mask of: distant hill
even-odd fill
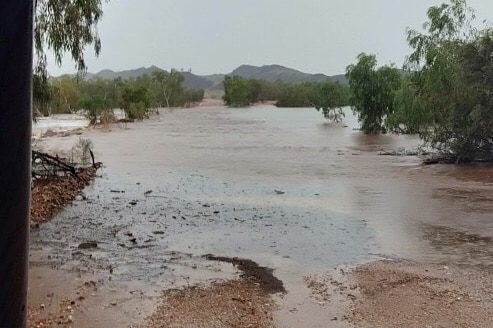
[[[85,78],[88,79],[113,79],[118,78],[127,79],[134,78],[145,75],[152,75],[153,72],[158,71],[163,71],[160,67],[152,66],[147,68],[145,67],[130,70],[118,71],[117,72],[110,70],[103,70],[95,74],[91,73],[87,73]],[[214,82],[206,78],[185,71],[181,73],[185,78],[184,85],[190,88],[199,89],[208,89],[213,88]]]
[[[328,79],[344,84],[348,83],[345,75],[328,76],[323,74],[312,74],[306,73],[279,65],[266,65],[262,66],[242,65],[228,74],[217,74],[201,76],[186,71],[182,72],[185,79],[184,85],[190,88],[212,90],[223,90],[223,80],[225,75],[237,75],[245,78],[272,81],[270,82],[279,81],[290,83],[315,82],[325,81]],[[155,71],[159,71],[163,69],[155,66],[147,67],[143,67],[135,69],[115,72],[111,70],[103,70],[95,74],[87,73],[86,79],[95,79],[93,78],[108,79],[122,78],[124,79],[135,78],[146,74],[150,75]]]
[[[199,89],[213,89],[215,82],[210,80],[205,77],[196,75],[190,72],[181,72],[184,77],[184,85],[188,87],[188,88]],[[222,79],[221,82],[222,84]]]
[[[161,71],[160,67],[152,66],[147,68],[143,67],[135,69],[120,71],[116,72],[111,70],[106,69],[94,74],[89,73],[86,75],[86,79],[100,78],[101,79],[113,79],[118,78],[127,79],[134,78],[145,75],[145,74],[150,75],[155,71]]]
[[[316,82],[320,82],[325,81],[331,77],[321,74],[312,74],[304,73],[300,71],[282,66],[278,65],[266,65],[262,66],[242,65],[228,75],[236,75],[247,78],[265,80],[273,82],[278,80],[289,83]]]

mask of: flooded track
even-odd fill
[[[225,278],[238,273],[227,264],[208,261],[203,256],[207,254],[250,259],[274,270],[274,275],[284,282],[287,294],[279,298],[279,326],[296,327],[305,320],[303,313],[316,312],[303,285],[303,276],[331,270],[341,264],[354,264],[381,258],[405,258],[436,263],[447,262],[493,268],[493,168],[489,166],[457,166],[451,165],[421,166],[418,157],[378,156],[378,150],[413,149],[420,144],[414,136],[366,136],[354,129],[358,124],[349,112],[344,124],[328,124],[314,109],[278,109],[269,105],[245,109],[217,107],[162,111],[160,116],[108,132],[88,130],[83,134],[94,142],[96,155],[105,165],[101,177],[85,191],[85,197],[62,211],[55,219],[31,233],[31,297],[44,293],[50,278],[61,277],[82,284],[93,278],[104,292],[86,299],[85,309],[74,314],[81,327],[102,327],[110,323],[122,328],[152,313],[154,302],[163,289]],[[43,145],[46,150],[68,151],[78,137],[44,139]],[[323,327],[329,313],[312,322],[313,327]],[[97,242],[97,248],[78,248],[82,242]]]

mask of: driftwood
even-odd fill
[[[36,150],[32,150],[32,178],[35,179],[46,178],[60,176],[69,176],[78,177],[78,174],[82,168],[70,163],[67,161],[57,156],[53,156]],[[94,153],[90,151],[92,162],[92,167],[96,169],[102,166],[100,162],[95,162]]]
[[[77,170],[75,166],[69,164],[65,161],[61,159],[57,156],[56,157],[48,154],[33,150],[32,151],[32,178],[36,179],[41,178],[45,178],[55,176],[64,176],[69,175],[77,177]]]

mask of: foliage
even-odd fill
[[[313,107],[313,101],[315,98],[315,92],[316,84],[307,82],[306,83],[296,84],[290,84],[283,87],[275,106],[279,107]]]
[[[51,106],[53,102],[54,98],[54,90],[51,85],[46,75],[33,74],[33,110],[35,114],[33,117],[35,118],[39,115],[49,115]]]
[[[183,88],[180,93],[175,96],[175,99],[174,106],[179,107],[190,107],[191,104],[201,102],[204,98],[204,90],[202,89],[197,89]]]
[[[118,78],[113,80],[99,79],[93,79],[87,80],[69,76],[42,80],[37,84],[46,83],[44,87],[33,90],[37,94],[34,104],[38,112],[43,115],[48,115],[54,113],[69,113],[81,110],[94,124],[100,120],[102,114],[105,118],[112,119],[112,109],[122,107],[132,119],[142,119],[148,116],[149,109],[153,107],[159,107],[167,100],[170,106],[179,107],[186,107],[203,100],[204,90],[189,89],[182,86],[183,78],[177,79],[178,84],[166,88],[166,97],[164,97],[162,85],[153,77],[146,75],[135,78],[125,80]],[[34,75],[34,79],[43,79],[43,75]]]
[[[142,86],[136,86],[129,84],[124,87],[122,94],[121,101],[121,108],[126,112],[128,119],[134,119],[141,120],[148,117],[149,113],[148,111],[151,106],[151,98],[150,93],[148,89]]]
[[[478,32],[470,25],[475,17],[474,12],[467,5],[465,0],[452,0],[448,3],[431,7],[428,11],[428,22],[424,24],[425,29],[423,33],[409,29],[407,40],[413,51],[407,60],[406,67],[413,71],[409,80],[397,98],[397,115],[393,118],[393,126],[404,126],[418,133],[428,145],[445,152],[453,154],[460,161],[479,160],[493,160],[493,117],[492,108],[493,82],[492,78],[493,66],[491,55],[493,51],[493,33],[490,29]]]
[[[64,54],[69,53],[79,73],[83,74],[86,70],[84,55],[87,46],[92,45],[96,54],[100,54],[101,44],[97,31],[97,25],[102,16],[102,0],[66,0],[62,1],[48,0],[35,0],[34,37],[35,64],[33,74],[33,101],[34,119],[38,114],[49,115],[55,90],[48,80],[46,51],[52,51],[57,64],[61,64]]]
[[[276,107],[313,107],[322,112],[327,119],[331,119],[337,122],[341,120],[343,116],[342,107],[349,105],[349,88],[340,84],[329,81],[319,83],[315,82],[306,82],[298,84],[286,84],[279,81],[274,82],[252,79],[247,79],[237,76],[226,76],[224,82],[225,93],[223,97],[225,104],[234,107],[241,107],[248,106],[255,103],[267,101],[276,101]]]
[[[108,106],[108,102],[105,98],[98,94],[91,94],[93,95],[88,95],[81,99],[79,106],[85,110],[85,114],[89,119],[91,124],[96,124],[98,118],[103,112],[108,111],[111,107]]]
[[[413,134],[417,133],[432,120],[432,113],[426,110],[421,99],[416,96],[417,88],[413,81],[413,75],[410,75],[403,78],[401,88],[395,93],[395,105],[394,112],[387,117],[386,124],[387,129],[395,133]]]
[[[164,71],[156,71],[152,73],[152,77],[159,87],[161,94],[158,98],[158,100],[161,104],[165,103],[167,108],[168,107],[178,104],[178,100],[182,95],[184,91],[182,84],[184,82],[184,78],[182,74],[178,71],[172,68],[170,72]]]
[[[224,83],[224,94],[223,99],[226,105],[234,107],[244,107],[248,106],[252,104],[252,93],[251,88],[252,84],[246,79],[239,76],[225,76]]]
[[[352,94],[351,99],[351,104],[354,112],[358,114],[358,119],[362,124],[362,130],[366,133],[378,133],[386,131],[384,125],[386,117],[393,113],[395,104],[395,94],[401,85],[401,74],[396,68],[388,66],[377,68],[377,61],[375,56],[362,53],[357,58],[357,63],[347,67],[347,76]]]
[[[338,83],[335,83],[331,81],[327,81],[322,83],[317,84],[313,96],[312,103],[317,111],[321,111],[326,119],[329,119],[335,122],[341,122],[344,116],[343,107],[348,105],[350,96],[348,88],[343,86]]]
[[[86,1],[72,0],[57,1],[51,0],[36,0],[34,32],[34,44],[37,57],[37,66],[45,67],[46,63],[45,51],[47,49],[53,52],[57,64],[61,64],[64,53],[69,53],[76,65],[77,70],[82,73],[86,70],[86,66],[84,58],[84,52],[88,45],[93,45],[97,55],[101,49],[101,44],[96,27],[102,16],[102,0],[84,0]]]
[[[79,101],[80,95],[77,85],[76,79],[68,76],[63,76],[63,77],[53,80],[52,86],[55,92],[55,100],[57,107],[55,113],[71,113],[77,106]]]

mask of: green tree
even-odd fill
[[[250,84],[248,80],[239,76],[225,76],[223,84],[224,84],[224,94],[223,99],[226,105],[234,107],[243,107],[251,105]]]
[[[282,90],[279,95],[276,105],[278,107],[288,107],[297,108],[308,107],[312,107],[315,105],[313,103],[316,97],[316,83],[305,82],[307,83],[295,84],[290,84],[283,86]]]
[[[34,113],[33,118],[40,115],[49,115],[51,110],[50,109],[55,97],[54,95],[56,91],[49,81],[47,77],[39,74],[33,74],[33,111]]]
[[[341,122],[344,116],[345,116],[342,107],[349,105],[349,93],[346,87],[334,82],[328,81],[317,84],[314,95],[314,99],[312,99],[312,103],[317,111],[321,111],[326,119],[329,119],[335,122]]]
[[[249,79],[248,82],[249,96],[249,100],[250,104],[254,104],[258,102],[259,102],[260,96],[262,91],[263,83],[259,80],[253,79]]]
[[[362,53],[357,58],[357,63],[347,67],[346,74],[349,81],[351,92],[351,104],[354,112],[358,114],[358,119],[362,125],[362,130],[366,133],[380,133],[386,131],[384,125],[386,117],[394,112],[395,94],[400,87],[401,83],[401,74],[396,68],[388,66],[377,68],[377,61],[375,56]]]
[[[85,96],[81,99],[79,104],[80,108],[86,110],[86,115],[89,119],[91,124],[96,124],[99,115],[106,111],[110,108],[108,101],[102,95],[98,94],[93,94]]]
[[[122,91],[121,107],[126,113],[128,118],[131,119],[141,120],[149,117],[149,109],[151,106],[151,98],[149,89],[142,86],[137,86],[130,84],[126,84]]]
[[[164,71],[155,71],[152,73],[154,81],[156,81],[159,86],[164,101],[167,107],[171,107],[169,106],[175,104],[177,99],[183,91],[182,83],[184,82],[184,78],[182,74],[178,71],[172,68],[170,72]]]
[[[101,43],[97,31],[97,25],[103,15],[102,6],[103,0],[66,0],[62,1],[44,0],[35,0],[34,39],[35,63],[33,73],[33,99],[34,119],[39,111],[47,115],[50,105],[47,100],[53,92],[48,80],[46,51],[53,52],[56,63],[60,65],[65,54],[70,54],[76,68],[80,74],[84,73],[87,67],[84,58],[86,47],[92,45],[97,56],[101,51]]]
[[[60,113],[70,113],[75,110],[78,104],[80,96],[79,90],[77,85],[77,81],[73,78],[69,76],[64,76],[57,79],[52,80],[52,84],[55,89],[56,104],[53,112]]]
[[[46,50],[52,51],[55,57],[57,64],[61,64],[64,54],[69,53],[75,63],[77,70],[82,73],[86,71],[86,66],[84,58],[84,52],[88,45],[93,45],[96,54],[100,54],[101,44],[97,31],[97,25],[103,15],[102,6],[103,0],[86,0],[82,1],[76,0],[55,1],[51,0],[36,0],[35,13],[34,36],[34,43],[37,60],[37,73],[46,73]]]
[[[398,121],[403,125],[414,127],[428,145],[457,157],[457,161],[482,160],[493,160],[493,124],[491,96],[493,89],[491,74],[493,67],[490,62],[493,49],[491,40],[493,36],[491,30],[477,31],[470,25],[475,17],[473,10],[468,7],[465,0],[453,0],[438,6],[430,7],[427,13],[428,20],[425,24],[426,31],[422,33],[415,30],[409,30],[407,39],[414,52],[408,57],[406,65],[413,72],[406,91],[405,109],[399,110],[401,116]]]

